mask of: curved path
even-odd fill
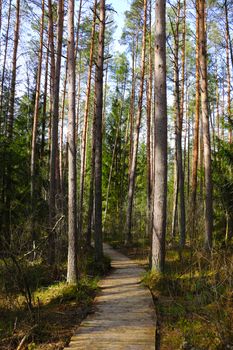
[[[144,271],[134,262],[122,254],[114,250],[105,244],[103,252],[111,258],[113,270],[107,277],[100,282],[101,291],[95,300],[95,312],[87,317],[81,324],[76,335],[72,337],[70,345],[67,349],[80,350],[78,349],[87,350],[150,350],[155,349],[155,312],[152,297],[148,289],[140,284],[141,277]]]

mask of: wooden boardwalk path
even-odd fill
[[[76,335],[72,337],[69,347],[65,349],[80,350],[141,350],[155,350],[155,314],[152,297],[148,289],[140,284],[141,277],[144,270],[131,260],[108,246],[104,244],[104,253],[111,257],[113,270],[106,278],[101,281],[101,291],[95,300],[95,312],[87,317],[81,324]]]

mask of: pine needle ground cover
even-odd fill
[[[167,262],[166,271],[163,276],[155,272],[150,272],[145,276],[144,281],[150,288],[153,294],[158,317],[161,336],[161,350],[193,349],[198,350],[218,350],[233,349],[233,302],[232,283],[233,263],[232,250],[228,250],[215,251],[210,255],[200,251],[192,252],[188,249],[180,255],[178,250],[169,250],[167,256]]]
[[[58,266],[53,269],[40,261],[30,262],[23,262],[21,277],[15,270],[15,266],[9,261],[1,261],[0,272],[1,287],[0,296],[0,348],[4,350],[9,350],[17,349],[22,342],[20,349],[62,349],[68,344],[75,329],[86,316],[88,313],[92,312],[92,303],[98,289],[97,283],[100,275],[105,274],[108,270],[110,266],[110,261],[106,258],[100,263],[96,265],[92,256],[85,257],[85,263],[80,274],[80,279],[77,285],[69,285],[65,282],[66,270],[65,265]],[[26,292],[25,281],[29,288],[29,292]],[[27,300],[31,297],[31,307]]]

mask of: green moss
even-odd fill
[[[85,277],[80,280],[77,285],[70,285],[65,282],[55,283],[46,288],[41,288],[34,292],[33,296],[35,300],[40,300],[38,301],[44,305],[54,303],[63,303],[69,301],[74,301],[78,303],[87,303],[91,302],[93,295],[96,291],[98,287],[96,278],[89,278]]]

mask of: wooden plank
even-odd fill
[[[105,244],[104,249],[105,254],[111,258],[113,270],[109,275],[100,282],[101,291],[95,300],[95,313],[88,316],[81,324],[76,335],[72,337],[69,347],[65,348],[67,350],[71,349],[76,350],[111,350],[155,350],[155,311],[151,294],[148,289],[140,284],[141,278],[144,270],[131,260],[122,254],[114,250]]]

